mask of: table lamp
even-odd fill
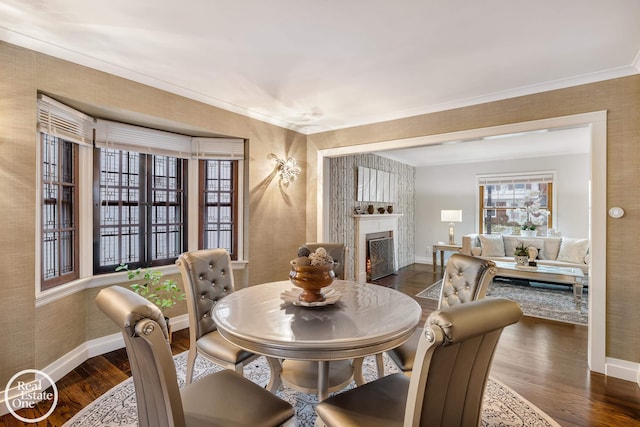
[[[455,245],[455,222],[462,222],[462,210],[441,210],[441,221],[449,223],[449,245]]]

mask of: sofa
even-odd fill
[[[581,268],[584,274],[588,276],[590,259],[588,239],[561,237],[529,237],[495,234],[470,234],[462,237],[462,248],[460,252],[467,255],[477,256],[496,261],[514,262],[515,248],[523,243],[527,248],[533,248],[537,250],[536,262],[540,265],[547,265],[551,266]]]

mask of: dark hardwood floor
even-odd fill
[[[520,322],[505,329],[497,350],[492,369],[492,376],[508,386],[545,412],[563,426],[640,426],[640,389],[637,384],[590,372],[587,363],[587,349],[588,327],[529,317],[523,317]],[[59,400],[56,410],[46,421],[28,425],[49,426],[60,426],[85,406],[130,375],[126,353],[123,349],[89,359],[58,382]],[[440,272],[435,275],[430,265],[415,264],[399,270],[397,274],[375,281],[380,285],[391,287],[413,296],[438,279]],[[189,345],[188,330],[182,330],[174,334],[172,348],[174,354],[187,350]],[[416,298],[423,308],[423,320],[436,306],[436,301]],[[27,425],[8,415],[0,417],[0,426],[22,426]],[[22,416],[34,418],[45,412],[48,408],[36,408],[29,413],[23,412]]]

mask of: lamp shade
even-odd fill
[[[461,222],[462,220],[462,210],[441,210],[441,221],[444,222]]]

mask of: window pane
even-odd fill
[[[186,161],[172,157],[151,155],[103,148],[98,153],[100,160],[99,182],[100,190],[98,236],[100,252],[94,268],[95,272],[112,272],[121,262],[133,267],[172,263],[185,250],[186,236],[184,221],[186,204],[185,199],[184,177],[186,172]]]
[[[183,186],[183,178],[184,160],[165,156],[152,156],[152,186],[151,190],[153,205],[151,212],[151,261],[160,261],[173,260],[184,251],[185,244],[184,207],[185,190]]]
[[[73,143],[42,133],[41,137],[42,147],[42,160],[41,164],[42,180],[41,186],[42,196],[41,206],[42,230],[42,289],[47,289],[60,284],[65,283],[78,277],[76,248],[77,244],[77,237],[76,220],[77,216],[76,187],[77,163],[78,147]]]
[[[201,174],[200,190],[201,196],[200,246],[205,249],[214,248],[223,248],[230,252],[232,259],[237,259],[237,254],[235,254],[236,238],[235,230],[237,225],[235,215],[236,210],[237,162],[228,160],[206,160],[200,162]]]
[[[141,178],[141,155],[137,153],[105,148],[100,148],[99,153],[99,189],[100,199],[97,204],[99,208],[99,222],[97,226],[97,235],[99,240],[96,272],[103,271],[111,271],[121,263],[135,264],[142,262],[139,239],[143,235],[141,229],[140,190]]]
[[[482,233],[520,234],[524,226],[535,229],[538,235],[546,236],[551,216],[551,211],[548,202],[550,198],[551,183],[545,182],[514,182],[481,186],[483,196],[481,214]],[[491,179],[499,180],[499,177]]]

